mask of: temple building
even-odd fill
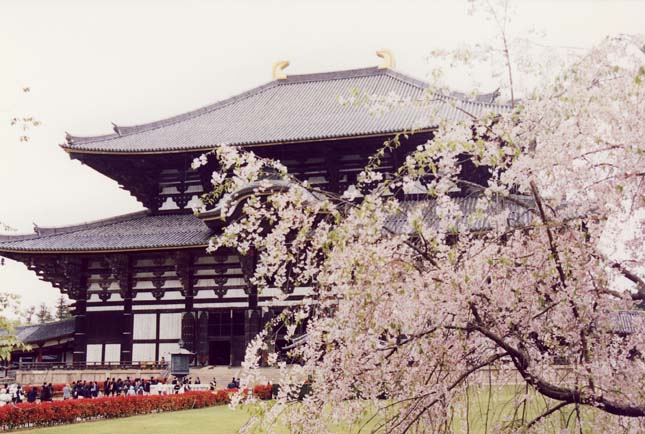
[[[283,63],[274,67],[274,80],[244,93],[185,114],[138,126],[114,126],[114,133],[92,137],[68,136],[61,149],[75,159],[117,182],[143,205],[143,211],[79,225],[52,228],[36,226],[34,234],[0,236],[0,255],[21,262],[73,300],[73,330],[60,343],[61,351],[72,354],[62,358],[71,365],[120,363],[124,365],[159,361],[182,347],[194,352],[196,364],[237,366],[242,362],[246,345],[269,319],[278,314],[281,307],[299,303],[310,294],[310,288],[288,288],[289,297],[276,306],[267,294],[259,294],[249,280],[255,265],[254,255],[240,256],[236,251],[206,253],[207,244],[233,216],[217,216],[208,212],[195,217],[191,207],[202,193],[211,190],[212,163],[192,170],[191,161],[221,143],[240,146],[261,156],[280,160],[297,178],[338,194],[350,189],[371,154],[397,133],[415,131],[401,142],[401,146],[384,157],[383,171],[397,167],[411,150],[431,137],[434,126],[424,121],[429,113],[449,120],[467,119],[466,111],[478,116],[507,108],[487,100],[459,100],[461,110],[455,109],[454,95],[428,98],[427,84],[392,70],[391,57],[385,56],[385,64],[364,69],[286,76]],[[381,111],[368,110],[360,100],[375,95],[396,95],[411,104],[394,104]],[[461,175],[480,184],[487,178],[487,170],[464,166]],[[474,206],[475,199],[463,196],[464,207]],[[342,104],[338,97],[355,97],[353,102]],[[393,226],[406,224],[392,220]]]

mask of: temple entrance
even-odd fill
[[[209,365],[224,365],[228,366],[230,363],[230,354],[231,348],[230,341],[211,341],[209,344]]]

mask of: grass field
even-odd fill
[[[234,434],[249,419],[249,414],[242,409],[232,410],[225,405],[203,409],[182,411],[93,422],[89,422],[23,431],[32,434],[211,434]],[[521,419],[530,420],[544,410],[549,403],[540,397],[535,397],[526,407],[517,400],[518,392],[523,392],[524,388],[516,389],[510,386],[495,387],[493,395],[488,394],[488,389],[472,389],[468,397],[468,412],[456,412],[453,425],[457,431],[464,428],[467,419],[470,433],[497,432],[496,426],[512,423],[513,419]],[[543,427],[549,432],[558,433],[563,428],[567,427],[571,428],[576,419],[571,417],[572,408],[556,413],[550,417],[548,425]],[[583,432],[593,433],[591,412],[587,410],[583,412]],[[340,434],[357,432],[356,428],[350,429],[340,427],[334,430]],[[369,428],[361,432],[371,432]],[[283,433],[289,432],[284,428]],[[376,420],[371,426],[375,426]],[[466,401],[464,397],[464,408]]]
[[[224,434],[235,433],[245,422],[248,418],[248,414],[243,411],[229,409],[226,405],[201,409],[181,411],[132,417],[94,422],[89,422],[23,431],[30,434],[149,434]]]

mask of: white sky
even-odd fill
[[[308,73],[373,66],[379,63],[373,52],[384,47],[394,51],[398,70],[422,79],[431,71],[425,59],[432,49],[449,49],[491,38],[491,24],[477,16],[468,16],[466,1],[349,1],[173,1],[50,1],[2,0],[0,8],[0,220],[23,232],[31,232],[33,221],[42,226],[66,225],[139,210],[142,206],[109,179],[70,159],[57,145],[63,142],[65,130],[76,135],[94,135],[112,132],[110,122],[128,126],[156,120],[202,106],[270,81],[272,63],[285,58],[292,62],[286,73]],[[536,1],[517,1],[511,34],[521,35],[534,28],[545,33],[543,44],[558,46],[590,47],[608,34],[644,32],[645,1]],[[21,294],[23,307],[44,302],[52,306],[59,293],[20,264],[9,260],[0,270],[0,290]],[[44,124],[31,132],[29,143],[18,142],[19,132],[8,125],[12,116],[33,115]],[[455,87],[463,86],[464,80],[451,80]],[[32,89],[27,95],[19,90],[25,85]]]

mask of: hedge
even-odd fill
[[[227,404],[230,400],[230,391],[224,390],[219,390],[215,393],[207,392],[189,392],[182,394],[168,395],[121,396],[117,397],[58,401],[39,403],[26,403],[14,405],[7,405],[0,407],[0,430],[4,431],[20,428],[31,428],[48,426],[100,419],[107,419],[154,413],[206,407]]]

